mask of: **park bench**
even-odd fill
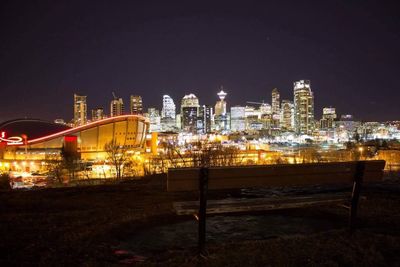
[[[234,212],[249,212],[275,209],[296,208],[317,205],[340,203],[344,201],[350,201],[349,210],[349,225],[351,232],[354,228],[360,192],[362,183],[378,181],[382,180],[385,161],[379,160],[371,161],[338,162],[320,163],[294,164],[284,164],[255,166],[185,168],[169,169],[167,179],[167,191],[171,192],[190,191],[198,191],[199,201],[184,201],[174,203],[175,210],[178,215],[193,214],[199,220],[198,237],[199,252],[203,254],[205,250],[206,234],[206,214],[218,214]],[[250,188],[285,187],[324,185],[346,185],[352,185],[352,194],[341,194],[329,197],[320,194],[316,196],[304,196],[273,200],[264,198],[215,200],[208,200],[208,190],[224,190]]]

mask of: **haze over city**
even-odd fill
[[[353,114],[358,120],[371,121],[397,120],[400,113],[398,82],[400,51],[399,23],[396,1],[362,1],[312,1],[299,3],[294,1],[281,1],[265,3],[254,1],[235,3],[231,1],[203,2],[199,3],[148,1],[141,3],[134,1],[119,1],[110,6],[108,1],[85,2],[75,1],[53,1],[31,2],[1,1],[0,14],[2,42],[0,52],[0,85],[3,101],[0,107],[0,121],[21,117],[32,117],[50,120],[62,118],[68,121],[73,117],[72,105],[74,92],[88,96],[88,109],[104,106],[107,112],[113,91],[127,102],[131,94],[142,96],[144,107],[162,107],[162,95],[169,94],[178,103],[183,96],[190,93],[196,94],[202,104],[214,105],[219,86],[223,85],[228,94],[227,105],[245,105],[246,101],[270,102],[270,93],[273,88],[278,88],[282,99],[293,99],[293,82],[302,79],[310,79],[315,97],[315,116],[320,119],[322,107],[335,106],[338,114]]]

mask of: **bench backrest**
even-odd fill
[[[375,160],[371,161],[338,162],[320,163],[296,164],[284,164],[257,166],[217,167],[212,167],[208,168],[208,189],[230,189],[252,187],[291,186],[304,185],[327,184],[335,184],[352,183],[355,179],[356,175],[361,163],[363,169],[362,180],[366,182],[373,181],[378,181],[382,179],[385,161],[381,160]],[[193,191],[199,189],[199,179],[201,172],[201,168],[179,168],[168,170],[167,187],[167,191]]]

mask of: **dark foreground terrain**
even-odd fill
[[[195,223],[192,218],[175,216],[172,211],[172,201],[182,198],[193,199],[193,194],[170,194],[165,191],[161,183],[156,178],[148,180],[127,182],[114,185],[36,190],[10,192],[0,191],[0,266],[122,266],[126,265],[145,266],[335,266],[400,266],[400,183],[394,181],[366,187],[362,194],[365,198],[361,202],[359,213],[359,228],[353,235],[349,235],[347,228],[347,211],[341,207],[329,206],[269,212],[256,216],[265,216],[264,222],[275,221],[275,225],[264,224],[253,218],[237,216],[235,220],[223,218],[209,222],[210,231],[216,235],[209,238],[207,258],[196,258],[196,233],[186,241],[187,237],[181,228],[187,223],[192,223],[195,231]],[[171,238],[164,232],[172,232],[171,237],[177,241],[171,245],[159,245],[159,240]],[[249,238],[236,235],[242,231],[249,231],[248,227],[256,229],[256,238],[249,233]],[[222,229],[225,223],[227,228],[232,227],[232,236],[227,235],[226,229]],[[225,238],[217,239],[219,230]],[[228,226],[229,221],[234,221],[234,226]],[[264,226],[267,232],[260,232]],[[167,224],[170,228],[162,229]]]

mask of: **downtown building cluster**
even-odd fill
[[[70,123],[76,126],[83,125],[88,122],[126,114],[141,114],[150,120],[150,132],[171,133],[179,133],[185,135],[203,135],[212,134],[252,136],[278,142],[303,142],[310,141],[340,143],[359,138],[364,140],[373,139],[388,139],[400,137],[398,123],[361,122],[354,120],[353,116],[346,114],[338,116],[334,107],[325,107],[322,111],[322,117],[318,120],[315,115],[314,94],[309,80],[301,80],[293,82],[293,99],[281,99],[279,90],[275,87],[271,93],[271,102],[248,102],[244,105],[227,106],[227,94],[222,86],[217,94],[215,105],[201,104],[199,99],[195,94],[191,93],[184,95],[179,104],[175,102],[173,98],[168,95],[162,95],[162,108],[150,107],[144,113],[142,97],[137,95],[130,95],[129,112],[125,110],[123,99],[116,97],[114,93],[110,105],[110,112],[108,117],[102,108],[91,109],[91,120],[87,116],[86,96],[74,95],[74,120]]]
[[[87,105],[87,96],[79,95],[74,93],[74,102],[73,106],[74,116],[72,120],[69,124],[70,126],[75,127],[84,125],[88,123],[104,119],[110,117],[114,117],[126,114],[125,107],[123,99],[118,97],[113,92],[113,98],[110,103],[110,112],[108,117],[105,112],[103,107],[98,107],[91,110],[91,119],[88,118]],[[129,114],[143,114],[143,108],[142,97],[137,95],[130,95],[130,110]],[[65,124],[64,120],[60,119],[55,120],[56,123]]]
[[[284,132],[290,132],[299,135],[312,135],[316,128],[316,124],[314,120],[314,96],[311,90],[310,81],[304,80],[294,82],[294,100],[280,100],[280,94],[277,88],[272,90],[271,104],[262,102],[247,102],[248,105],[242,106],[238,105],[228,108],[226,99],[227,95],[222,86],[217,94],[218,99],[214,105],[201,105],[199,99],[193,94],[187,94],[181,100],[180,109],[177,108],[172,98],[168,95],[163,95],[163,104],[161,112],[155,108],[149,108],[145,116],[149,117],[150,121],[150,131],[159,132],[181,132],[195,134],[208,134],[216,132],[226,134],[240,132],[262,132],[267,135],[276,136]],[[328,124],[333,128],[333,121]]]
[[[315,115],[314,94],[309,80],[301,80],[293,82],[293,99],[281,99],[279,90],[275,87],[271,93],[271,102],[246,102],[246,105],[236,105],[229,107],[226,99],[228,95],[221,86],[215,105],[200,104],[199,99],[192,93],[184,96],[181,100],[179,109],[172,98],[168,95],[163,96],[161,113],[157,108],[151,107],[145,115],[150,119],[150,132],[178,132],[183,134],[198,135],[212,134],[239,135],[245,136],[250,135],[256,138],[267,138],[271,141],[284,142],[305,142],[310,139],[319,142],[325,142],[340,143],[355,139],[388,139],[400,137],[398,123],[361,122],[354,120],[353,116],[348,114],[338,115],[334,107],[323,107],[321,119],[317,119]]]

